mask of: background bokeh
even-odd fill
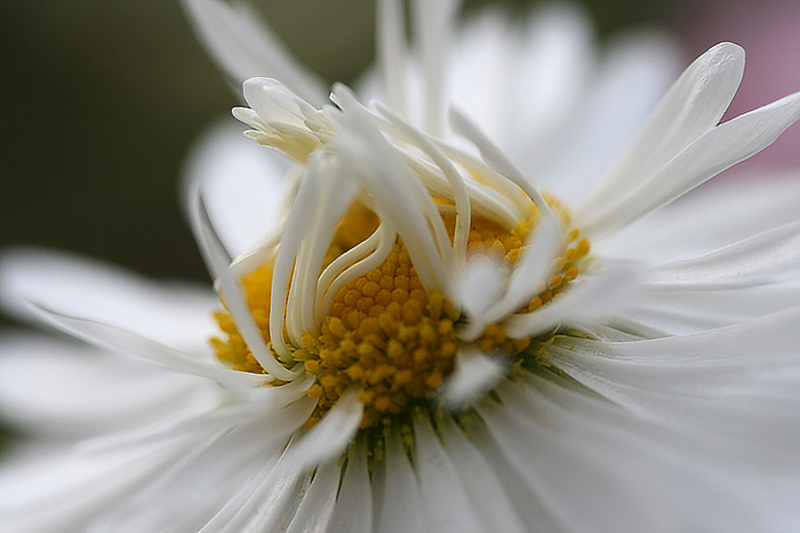
[[[0,101],[3,138],[0,159],[2,186],[0,213],[0,246],[33,245],[71,250],[110,261],[152,276],[207,280],[207,275],[177,204],[177,182],[183,157],[193,139],[212,121],[228,112],[238,101],[196,41],[176,0],[30,0],[0,3],[0,35],[3,65]],[[800,88],[800,3],[796,0],[587,0],[585,4],[597,21],[600,38],[635,25],[657,26],[672,32],[685,44],[686,62],[720,40],[733,40],[746,46],[749,60],[745,84],[734,105],[737,114]],[[298,57],[328,80],[352,81],[373,58],[374,0],[253,0]],[[783,141],[761,158],[766,165],[800,165],[800,128],[794,127]],[[513,10],[529,9],[534,2],[518,1],[498,2]],[[466,12],[478,9],[490,2],[466,1]]]

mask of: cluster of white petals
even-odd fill
[[[182,1],[206,49],[242,91],[247,104],[233,113],[252,130],[226,124],[215,127],[194,149],[187,164],[186,210],[217,290],[146,280],[106,265],[50,251],[14,250],[0,256],[0,302],[8,313],[54,326],[80,340],[14,331],[0,338],[0,403],[3,419],[26,435],[0,459],[0,531],[349,532],[800,532],[800,245],[799,176],[762,176],[689,191],[769,145],[800,116],[800,92],[720,124],[743,76],[745,52],[733,43],[718,44],[691,64],[672,84],[677,55],[668,37],[645,31],[620,37],[597,50],[587,18],[578,8],[560,4],[537,10],[519,24],[489,10],[455,28],[458,0],[412,0],[410,10],[416,55],[408,48],[402,1],[378,0],[378,67],[353,91],[339,83],[330,89],[296,62],[250,7],[220,0]],[[366,408],[357,389],[350,386],[313,427],[304,425],[316,408],[315,379],[293,355],[308,334],[318,334],[336,294],[348,283],[381,265],[399,239],[406,248],[425,291],[441,293],[460,313],[456,366],[432,408],[409,410],[407,419],[365,439],[359,430]],[[562,219],[540,190],[557,196],[592,246],[592,261],[557,299],[532,312],[516,312],[536,296],[565,246]],[[471,219],[478,216],[510,231],[534,213],[540,217],[511,270],[467,254]],[[499,325],[510,339],[547,338],[540,348],[549,372],[509,366],[475,342],[490,325]],[[207,342],[218,330],[212,318],[220,297],[263,375],[235,370],[218,361]],[[363,242],[324,264],[336,227],[356,199],[377,215],[380,224]],[[267,342],[242,287],[243,277],[269,261],[273,266]],[[441,216],[454,217],[451,237]]]

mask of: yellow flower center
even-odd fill
[[[291,347],[294,361],[302,361],[307,373],[316,377],[316,382],[308,391],[309,396],[318,400],[318,405],[306,425],[310,427],[326,413],[350,386],[360,388],[359,400],[365,405],[362,428],[370,427],[385,418],[396,415],[437,394],[446,378],[453,372],[459,343],[456,333],[461,317],[458,310],[438,292],[426,292],[399,237],[387,259],[375,269],[349,282],[338,291],[317,333],[308,332],[303,335],[302,346]],[[525,220],[510,232],[484,218],[473,216],[468,242],[468,254],[485,254],[503,262],[504,267],[510,270],[523,252],[525,239],[534,222]],[[588,240],[581,239],[577,228],[566,234],[564,254],[553,262],[553,274],[547,283],[520,313],[532,312],[551,301],[577,276],[589,250]],[[355,204],[339,225],[325,261],[325,266],[370,235],[378,225],[378,218],[361,204]],[[220,312],[215,315],[226,339],[215,338],[211,341],[220,360],[238,370],[258,373],[265,372],[247,348],[228,313]],[[242,278],[246,299],[264,339],[269,343],[269,314],[273,265],[269,263]],[[510,339],[498,324],[490,324],[475,343],[485,353],[517,358],[528,348],[531,339]],[[554,200],[547,200],[568,228],[569,214]],[[452,235],[455,222],[451,215],[442,215],[445,225]]]

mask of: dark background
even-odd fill
[[[238,103],[193,36],[176,0],[32,0],[0,3],[0,36],[2,51],[0,175],[2,180],[0,215],[0,248],[18,245],[33,245],[70,250],[105,259],[155,277],[173,277],[207,280],[207,275],[177,204],[177,179],[186,149],[204,127]],[[596,20],[601,38],[623,28],[644,24],[672,31],[685,45],[687,62],[721,39],[737,40],[748,48],[748,76],[759,53],[768,60],[752,79],[776,81],[766,89],[752,90],[754,103],[745,102],[743,111],[800,88],[800,37],[777,53],[758,52],[757,36],[747,38],[748,17],[774,17],[770,26],[789,19],[778,11],[800,5],[796,0],[689,1],[671,0],[587,0],[586,4]],[[256,0],[256,5],[299,58],[330,81],[351,81],[373,58],[374,0]],[[797,128],[782,150],[773,152],[772,160],[800,165]],[[534,3],[522,1],[496,2],[521,11]],[[489,2],[466,1],[467,13]],[[800,13],[790,28],[800,27]]]

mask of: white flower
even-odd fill
[[[184,0],[204,42],[232,79],[243,82],[248,106],[234,110],[255,143],[221,126],[199,145],[189,164],[189,216],[225,309],[205,290],[144,280],[81,259],[30,250],[6,253],[1,270],[2,301],[9,311],[42,318],[98,348],[58,338],[6,335],[0,348],[0,400],[5,418],[33,436],[32,443],[9,452],[0,465],[0,531],[432,531],[666,531],[797,531],[800,527],[800,414],[800,258],[799,183],[786,179],[708,188],[658,210],[706,180],[764,148],[800,116],[800,92],[719,125],[743,74],[743,51],[728,42],[713,47],[684,72],[645,121],[672,65],[667,40],[648,34],[631,35],[600,54],[593,49],[586,22],[572,7],[552,7],[518,28],[492,12],[475,20],[449,44],[457,1],[412,3],[419,61],[406,57],[400,1],[379,1],[379,70],[385,92],[368,78],[358,99],[346,86],[334,86],[329,104],[323,85],[293,62],[251,11],[213,0]],[[257,144],[281,150],[288,160]]]

